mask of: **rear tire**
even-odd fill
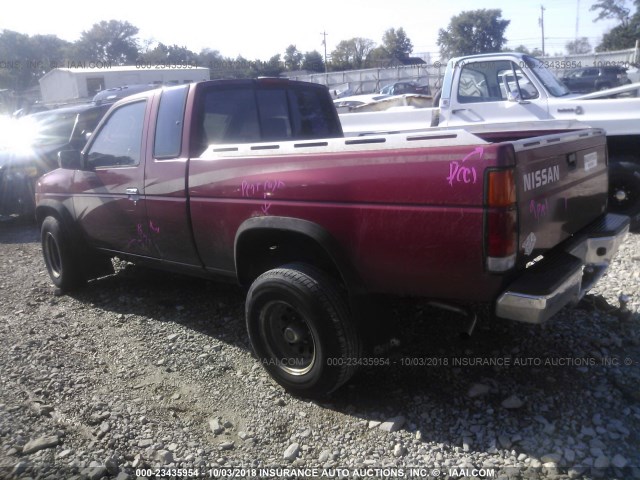
[[[631,217],[631,229],[636,230],[640,229],[640,165],[630,162],[617,162],[610,164],[609,171],[609,210],[614,213],[620,213]]]
[[[41,229],[41,238],[44,260],[50,277],[55,286],[64,292],[72,290],[82,286],[85,282],[81,265],[80,260],[76,255],[71,240],[71,236],[60,221],[56,217],[50,216],[43,221]]]
[[[305,264],[289,264],[279,268],[269,270],[258,277],[251,286],[246,301],[246,317],[248,333],[255,353],[265,368],[275,381],[294,394],[307,397],[319,397],[333,392],[350,379],[355,372],[361,353],[361,341],[342,294],[334,285],[336,281],[320,270]]]

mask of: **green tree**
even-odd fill
[[[219,77],[218,72],[223,68],[225,60],[222,56],[218,50],[213,50],[209,48],[204,48],[197,56],[197,60],[198,66],[206,67],[209,68],[210,74],[210,78],[214,79]]]
[[[640,15],[634,15],[626,25],[622,24],[615,27],[603,36],[601,43],[594,49],[598,52],[619,50],[631,48],[635,47],[635,42],[640,36]]]
[[[413,46],[411,41],[402,27],[397,29],[391,28],[385,31],[382,40],[382,46],[390,58],[406,58],[413,52]]]
[[[378,46],[371,51],[368,56],[365,65],[366,68],[384,68],[390,65],[392,59],[390,55],[386,49],[382,46]]]
[[[28,63],[32,54],[28,35],[8,30],[3,30],[0,34],[0,58],[3,62],[0,71],[0,88],[6,88],[19,91],[28,88],[32,83],[33,74],[30,68],[24,68]]]
[[[360,37],[355,37],[348,40],[344,40],[339,43],[331,54],[332,70],[342,70],[359,69],[364,68],[368,56],[375,46],[375,41]]]
[[[256,60],[252,66],[252,76],[256,77],[260,76],[277,77],[281,74],[284,69],[284,66],[280,54],[276,54],[267,61]]]
[[[507,48],[504,49],[504,51],[512,51],[525,54],[530,54],[530,50],[525,46],[521,44],[517,47],[512,49],[507,47]]]
[[[139,55],[137,41],[135,37],[138,33],[138,28],[125,21],[110,20],[110,21],[102,21],[93,25],[90,30],[83,31],[79,40],[76,44],[79,53],[82,57],[82,60],[93,61],[112,62],[116,64],[131,64],[135,62]]]
[[[565,48],[569,55],[576,54],[586,54],[592,52],[592,47],[589,42],[587,37],[583,37],[566,43]]]
[[[0,35],[0,59],[2,63],[0,70],[0,88],[8,88],[19,92],[37,84],[38,79],[52,68],[63,65],[63,60],[67,57],[69,48],[71,44],[53,35],[37,35],[31,36],[8,30],[1,30]]]
[[[162,64],[180,64],[197,63],[198,55],[194,52],[185,47],[174,45],[169,46],[159,43],[154,49],[140,55],[140,60],[147,62]]]
[[[626,0],[599,0],[590,7],[590,11],[598,11],[599,13],[594,22],[605,19],[616,19],[622,24],[628,23],[630,10],[626,6]]]
[[[506,42],[504,33],[510,21],[501,18],[502,14],[501,9],[481,9],[470,11],[465,11],[452,18],[447,29],[440,29],[437,42],[440,48],[441,58],[448,59],[456,56],[497,52],[501,51]]]
[[[312,72],[324,72],[325,68],[324,61],[322,55],[318,51],[314,50],[314,51],[307,52],[304,54],[301,66],[302,69]]]
[[[613,28],[603,36],[601,43],[595,48],[596,52],[634,48],[636,40],[640,38],[640,0],[635,0],[634,3],[636,10],[634,14],[630,16],[630,9],[625,7],[626,3],[624,0],[602,0],[592,5],[591,10],[599,10],[599,15],[593,22],[603,19],[616,19],[621,23]]]
[[[38,35],[30,36],[31,49],[47,71],[58,66],[62,66],[65,59],[68,59],[72,47],[72,43],[61,39],[54,35]]]
[[[291,71],[300,69],[303,58],[303,54],[299,51],[295,45],[291,44],[286,49],[284,58],[284,62],[286,69]]]

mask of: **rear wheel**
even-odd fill
[[[41,238],[43,254],[46,266],[50,277],[55,286],[64,291],[68,291],[81,286],[84,282],[83,274],[79,258],[75,254],[74,249],[71,243],[71,238],[64,226],[57,218],[50,216],[44,219],[41,229]]]
[[[631,217],[631,228],[636,229],[640,228],[640,165],[629,162],[618,162],[610,164],[609,181],[609,210],[615,213],[620,213]]]
[[[265,368],[276,381],[292,393],[303,396],[315,397],[329,394],[345,383],[355,372],[361,352],[361,342],[342,294],[335,286],[336,281],[323,272],[305,264],[290,264],[265,272],[256,279],[249,290],[246,303],[247,328],[254,351]]]

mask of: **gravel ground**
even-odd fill
[[[55,296],[41,257],[37,231],[34,226],[2,222],[0,226],[0,333],[4,341],[0,353],[0,477],[44,479],[73,478],[152,478],[144,469],[164,469],[155,478],[177,476],[209,478],[231,474],[241,477],[272,477],[395,478],[403,475],[425,478],[640,478],[640,235],[629,235],[605,279],[574,310],[564,310],[545,328],[503,321],[481,322],[471,339],[458,338],[459,319],[420,304],[397,304],[389,308],[389,321],[398,326],[395,345],[380,357],[388,364],[367,367],[325,403],[293,398],[272,381],[252,356],[243,321],[244,292],[235,287],[154,272],[120,262],[117,274],[90,283],[86,289],[70,296]],[[627,307],[620,310],[619,295],[628,295]]]

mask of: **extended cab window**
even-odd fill
[[[177,87],[168,88],[163,91],[161,95],[160,104],[157,119],[154,144],[154,158],[174,158],[180,155],[182,143],[183,120],[186,100],[189,87],[186,85]]]
[[[202,94],[203,100],[197,103],[198,111],[192,133],[193,144],[192,155],[200,155],[210,144],[251,143],[265,141],[279,141],[316,138],[341,137],[343,132],[327,91],[320,88],[310,87],[300,87],[283,82],[263,84],[258,83],[245,83],[241,85],[228,85],[208,87]]]
[[[143,125],[146,106],[146,100],[134,103],[127,104],[120,107],[111,114],[104,125],[96,135],[88,153],[88,166],[96,168],[103,167],[126,166],[138,165],[140,161]]]
[[[332,101],[327,99],[328,93],[320,89],[309,89],[293,88],[289,90],[289,100],[292,112],[293,128],[296,138],[302,139],[313,138],[333,138],[342,136],[342,131],[338,120],[335,115],[335,110],[332,104]]]

